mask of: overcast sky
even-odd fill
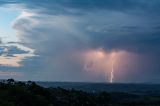
[[[14,78],[18,80],[31,80],[54,81],[91,82],[110,82],[112,77],[113,82],[117,82],[126,83],[130,82],[137,83],[160,83],[160,15],[160,0],[6,0],[0,0],[0,78]]]

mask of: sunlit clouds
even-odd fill
[[[21,18],[30,17],[34,16],[35,15],[24,11],[20,12],[20,9],[12,8],[12,6],[10,4],[10,6],[8,5],[8,8],[7,6],[3,7],[0,7],[0,10],[2,14],[0,16],[1,20],[0,21],[1,24],[0,29],[0,39],[3,41],[0,44],[0,66],[11,67],[19,67],[23,66],[22,62],[27,59],[35,56],[34,51],[35,53],[35,50],[25,46],[23,44],[19,44],[22,43],[18,37],[15,30],[12,27],[15,21]],[[9,74],[11,73],[3,72],[2,71],[1,75]],[[18,51],[21,51],[19,54]],[[9,8],[9,7],[11,6],[11,8]],[[4,12],[5,14],[5,15],[3,14]],[[11,42],[13,43],[8,43]],[[13,49],[14,48],[16,49]]]
[[[33,57],[35,55],[31,54],[14,54],[13,57],[6,56],[4,55],[0,56],[0,65],[5,66],[18,67],[23,66],[19,63],[22,62],[25,58],[29,57]]]
[[[1,44],[1,48],[3,48],[1,51],[2,54],[0,56],[0,65],[3,66],[15,67],[19,67],[22,66],[21,62],[26,59],[32,57],[34,57],[35,56],[34,51],[33,49],[25,47],[19,44],[14,44],[15,43],[11,44],[3,44],[3,47]],[[10,47],[16,47],[18,51],[19,48],[21,51],[24,51],[24,53],[19,53],[19,54],[15,52],[16,53],[9,52]]]

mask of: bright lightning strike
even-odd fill
[[[110,75],[110,83],[113,83],[114,75],[114,60],[115,54],[113,52],[111,59],[112,63],[111,61],[112,67]]]

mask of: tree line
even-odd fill
[[[124,105],[128,106],[151,105],[153,104],[158,106],[160,103],[160,97],[153,101],[152,99],[145,98],[138,95],[125,93],[117,93],[99,92],[95,92],[97,93],[91,92],[85,92],[80,90],[70,89],[64,89],[59,87],[57,88],[45,88],[38,85],[35,82],[29,81],[26,82],[16,81],[13,79],[9,79],[0,82],[0,106],[124,106]],[[145,101],[148,100],[147,102]]]

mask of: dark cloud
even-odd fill
[[[10,47],[6,46],[2,46],[1,48],[0,46],[0,52],[1,50],[0,55],[4,55],[4,53],[6,57],[7,56],[11,57],[15,54],[19,54],[28,53],[27,51],[21,50],[15,46],[8,46]]]
[[[121,49],[128,50],[134,52],[141,52],[144,48],[144,52],[150,51],[154,49],[156,51],[159,46],[159,32],[157,29],[160,23],[159,18],[160,14],[159,13],[159,9],[160,2],[157,0],[150,1],[144,0],[139,1],[137,0],[126,0],[122,1],[120,0],[116,1],[110,0],[95,1],[91,0],[83,1],[63,0],[54,2],[50,1],[44,3],[43,1],[39,2],[35,1],[29,2],[27,3],[31,4],[33,3],[32,7],[38,8],[42,7],[45,8],[44,13],[55,14],[69,15],[73,13],[81,13],[83,14],[78,14],[78,17],[83,18],[89,22],[85,23],[77,23],[75,24],[79,24],[84,27],[83,28],[78,30],[85,32],[84,31],[85,26],[92,24],[94,25],[95,23],[95,29],[92,30],[91,33],[89,31],[89,38],[93,44],[90,44],[91,46],[94,45],[102,47],[108,49]],[[105,21],[107,17],[109,21]],[[91,13],[93,15],[87,15]],[[92,20],[91,17],[95,17]],[[108,25],[109,22],[112,25]],[[96,30],[100,30],[97,33]],[[50,10],[52,8],[55,10]],[[108,14],[112,16],[110,16],[106,15]],[[70,40],[73,41],[75,40]],[[83,45],[86,46],[88,45]]]
[[[2,0],[0,3],[3,4],[25,4],[26,6],[26,8],[35,9],[42,9],[38,11],[41,12],[45,14],[76,14],[78,15],[83,14],[90,11],[91,12],[102,10],[113,11],[128,12],[133,14],[136,13],[136,14],[139,13],[146,12],[151,14],[155,14],[159,13],[160,7],[159,8],[160,3],[159,0],[154,0],[150,1],[146,0],[116,0],[116,2],[112,0],[103,0],[99,1],[95,0],[87,0],[83,1],[77,0],[79,1],[71,0],[53,0],[55,1],[47,0],[46,1],[40,0],[19,0],[7,0],[9,1]],[[140,13],[139,15],[141,15]]]

